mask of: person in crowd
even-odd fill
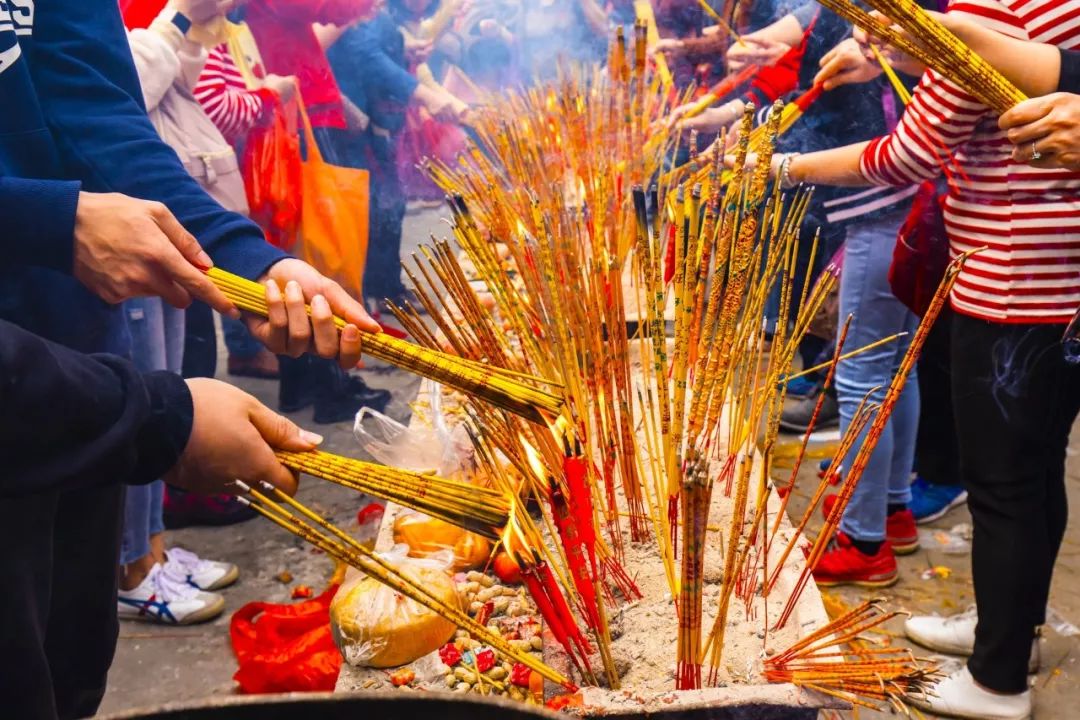
[[[521,60],[520,64],[522,80],[529,84],[538,79],[550,79],[556,76],[560,60],[590,63],[602,60],[609,30],[607,10],[595,0],[523,0],[519,26],[514,31]]]
[[[178,0],[167,9],[160,0],[132,1],[125,8],[130,13],[146,7],[162,5],[162,11],[147,27],[129,30],[128,38],[148,114],[162,138],[174,149],[191,176],[225,208],[247,214],[247,203],[235,153],[206,116],[191,94],[206,59],[206,51],[173,21],[177,12],[191,21],[192,27],[201,27],[222,17],[223,5],[214,0]],[[122,619],[148,620],[170,624],[188,624],[210,620],[224,611],[224,599],[214,591],[234,583],[240,573],[234,564],[204,559],[180,547],[166,551],[164,533],[165,484],[160,480],[131,488],[125,493],[118,612]],[[210,335],[190,350],[216,357],[216,340],[210,306],[196,302],[186,311],[169,306],[159,297],[129,299],[125,305],[135,365],[143,372],[166,370],[180,374],[185,356],[185,317],[209,317]],[[237,510],[243,507],[232,498],[228,498]]]
[[[1033,156],[1042,161],[1038,146],[1013,146],[991,110],[936,72],[927,71],[897,128],[887,136],[818,153],[777,157],[774,169],[785,185],[801,182],[844,185],[905,184],[934,177],[947,166],[953,178],[945,204],[945,222],[953,253],[980,250],[966,261],[951,296],[953,397],[961,472],[973,520],[972,564],[977,608],[954,618],[912,618],[907,630],[928,644],[953,645],[953,652],[971,652],[966,665],[911,701],[932,712],[970,718],[1022,718],[1031,714],[1031,694],[1026,680],[1038,626],[1043,625],[1052,571],[1067,520],[1063,464],[1069,432],[1080,408],[1080,369],[1065,362],[1060,345],[1063,329],[1080,305],[1080,172],[1029,166]],[[1080,49],[1080,30],[1049,22],[1066,4],[1050,0],[1024,5],[986,1],[950,11],[954,19],[990,25],[1002,33],[1071,50]],[[1019,224],[1013,219],[1021,214],[1033,219]]]
[[[362,132],[367,126],[367,116],[343,96],[313,26],[316,22],[342,27],[374,13],[373,0],[251,0],[239,3],[242,16],[249,26],[258,47],[266,72],[283,76],[294,75],[298,78],[300,96],[308,111],[320,152],[327,163],[350,165],[349,131]],[[293,413],[314,404],[314,422],[322,424],[350,420],[363,405],[382,410],[391,398],[387,390],[369,388],[360,377],[344,373],[332,363],[310,356],[295,358],[281,356],[280,361],[280,410]]]
[[[243,144],[249,132],[257,125],[266,121],[275,107],[290,100],[296,92],[297,82],[296,77],[267,74],[261,78],[255,78],[257,85],[249,88],[230,52],[228,44],[222,43],[210,49],[206,61],[193,90],[193,95],[225,139],[236,149]],[[222,317],[222,331],[227,350],[227,371],[230,376],[266,379],[278,379],[279,375],[278,359],[248,333],[242,322]]]
[[[77,351],[130,353],[130,338],[122,309],[113,304],[141,294],[155,294],[182,308],[198,296],[223,313],[237,312],[185,258],[206,269],[213,262],[265,285],[270,317],[247,319],[252,333],[274,351],[298,355],[310,350],[352,368],[360,358],[360,329],[377,330],[361,304],[311,267],[267,245],[259,229],[241,216],[224,210],[194,181],[148,120],[118,7],[114,0],[90,0],[58,6],[39,2],[32,11],[4,4],[0,35],[4,61],[0,66],[0,93],[7,103],[0,140],[0,178],[35,177],[60,181],[27,207],[34,222],[5,222],[5,262],[0,269],[0,317]],[[6,711],[17,717],[82,717],[93,714],[101,698],[116,639],[116,582],[123,493],[115,478],[81,476],[72,488],[51,487],[0,503],[0,537],[6,545],[34,551],[6,553],[0,565],[11,590],[0,603],[5,641],[19,650],[17,663],[8,663],[0,677]],[[206,460],[231,473],[253,458],[219,450]],[[75,419],[71,431],[81,438],[97,431],[91,422]],[[221,413],[218,418],[237,425],[238,413]],[[339,332],[333,321],[334,313],[348,320]],[[146,481],[164,472],[154,466]],[[252,416],[249,404],[239,416]],[[116,193],[139,195],[140,201]]]
[[[364,278],[365,292],[376,301],[388,298],[400,307],[409,295],[401,280],[400,250],[406,201],[397,166],[397,142],[405,124],[405,115],[410,102],[421,106],[433,117],[444,122],[458,123],[468,110],[467,105],[436,84],[419,81],[409,70],[410,63],[405,38],[390,12],[384,10],[370,20],[348,28],[327,51],[331,65],[349,102],[358,107],[370,118],[370,123],[363,133],[354,133],[352,151],[356,164],[370,166],[372,178],[372,230]]]
[[[887,280],[896,234],[905,220],[917,189],[915,185],[857,190],[818,188],[801,239],[802,254],[808,255],[816,229],[821,227],[820,268],[809,268],[804,257],[799,273],[816,273],[844,244],[839,293],[839,322],[852,317],[845,348],[858,348],[884,336],[908,332],[903,340],[840,363],[835,377],[835,396],[820,385],[788,384],[788,391],[798,400],[782,413],[781,426],[791,432],[805,432],[813,416],[820,393],[827,392],[816,427],[825,428],[838,421],[842,433],[847,430],[864,398],[875,388],[878,401],[908,347],[917,319],[893,294]],[[865,74],[855,83],[834,83],[848,56],[864,61],[847,22],[811,1],[784,13],[772,24],[743,37],[752,39],[748,47],[774,48],[748,59],[746,47],[734,44],[728,52],[728,67],[742,67],[745,62],[772,63],[743,95],[683,125],[711,131],[735,121],[747,101],[760,106],[795,88],[823,84],[824,92],[777,145],[783,152],[808,152],[833,147],[857,137],[870,138],[889,131],[899,119],[899,101],[879,71]],[[914,378],[903,393],[845,513],[836,544],[820,561],[814,577],[823,585],[851,583],[874,587],[893,584],[899,576],[895,556],[917,550],[918,535],[911,509],[910,479],[919,414],[919,388]],[[829,341],[809,337],[800,349],[805,367],[815,365],[832,355]],[[794,63],[795,74],[775,72]],[[826,512],[834,500],[826,499]],[[851,457],[840,460],[850,466]]]

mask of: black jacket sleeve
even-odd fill
[[[1058,91],[1065,92],[1076,94],[1080,94],[1080,51],[1073,51],[1061,49],[1061,61],[1059,83]]]
[[[66,488],[122,482],[149,483],[173,466],[187,444],[192,424],[192,400],[185,382],[178,376],[167,372],[140,374],[126,361],[111,355],[84,355],[43,339],[7,322],[0,321],[0,497],[32,494]]]

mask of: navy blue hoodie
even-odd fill
[[[243,217],[220,208],[185,171],[174,152],[161,140],[146,115],[142,95],[116,0],[0,0],[0,301],[0,316],[40,335],[85,352],[127,352],[127,331],[119,308],[97,299],[72,278],[72,240],[78,191],[115,192],[164,203],[203,246],[219,266],[252,279],[259,276],[284,255],[264,241],[261,229]],[[31,183],[35,179],[66,180],[70,183]]]

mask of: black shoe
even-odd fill
[[[388,405],[392,397],[391,391],[385,389],[373,388],[367,385],[361,377],[354,375],[347,375],[345,382],[345,391],[350,394],[363,400],[365,404],[380,412]]]
[[[805,433],[809,427],[821,390],[814,393],[785,409],[782,413],[779,425],[782,430],[794,433]],[[839,413],[838,402],[834,391],[830,388],[825,394],[825,399],[823,403],[815,425],[815,430],[822,430],[839,426]]]
[[[284,413],[290,413],[297,412],[313,404],[320,393],[320,386],[327,387],[317,368],[314,368],[310,357],[304,356],[293,358],[284,355],[279,357],[279,372],[280,376],[279,393],[279,410]]]
[[[352,420],[362,407],[369,407],[378,412],[384,411],[391,398],[391,393],[386,390],[369,388],[359,377],[347,376],[340,390],[316,401],[313,421],[318,424],[331,424]]]

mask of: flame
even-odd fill
[[[541,455],[535,447],[522,436],[520,440],[525,452],[528,463],[539,483],[539,487],[545,487],[549,473]]]
[[[533,554],[529,544],[517,520],[518,499],[515,495],[511,501],[511,507],[509,515],[509,520],[501,536],[501,542],[504,548],[521,568],[534,565]]]

